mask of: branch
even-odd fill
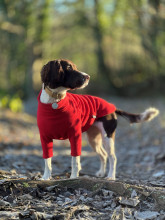
[[[10,33],[12,33],[20,35],[24,33],[24,28],[22,26],[13,24],[7,21],[3,21],[5,22],[0,23],[0,29],[6,31]]]
[[[0,190],[4,190],[4,188],[12,188],[13,186],[13,192],[15,187],[18,191],[18,189],[27,193],[28,188],[30,192],[33,187],[33,189],[37,188],[48,191],[50,191],[55,188],[61,188],[66,187],[75,189],[79,189],[82,188],[91,191],[92,195],[96,195],[95,194],[98,190],[105,189],[109,190],[116,193],[117,195],[122,196],[131,196],[132,191],[134,190],[140,195],[144,196],[148,198],[149,197],[155,200],[155,203],[159,210],[160,209],[165,209],[165,188],[161,187],[154,187],[143,185],[135,185],[135,184],[118,181],[109,181],[104,179],[94,178],[86,178],[82,177],[75,179],[52,180],[48,181],[42,181],[24,180],[20,179],[16,180],[9,179],[5,181],[6,180],[1,180],[0,183]],[[73,214],[74,210],[73,209],[69,215],[69,216]]]

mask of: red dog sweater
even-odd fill
[[[77,156],[81,155],[81,133],[88,130],[89,127],[93,124],[95,120],[108,114],[115,112],[116,108],[113,104],[111,104],[100,98],[88,95],[79,95],[68,93],[66,93],[66,97],[59,102],[58,103],[58,109],[53,109],[51,104],[47,104],[41,103],[40,99],[41,91],[37,99],[38,99],[37,123],[39,128],[40,136],[43,152],[43,158],[48,158],[53,156],[53,139],[59,139],[61,140],[69,138],[71,146],[71,156]]]

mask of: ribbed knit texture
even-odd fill
[[[39,128],[40,136],[43,152],[43,158],[48,158],[53,156],[53,139],[57,139],[62,140],[69,138],[71,146],[71,156],[81,156],[81,133],[88,130],[89,127],[93,124],[95,120],[108,114],[115,112],[116,108],[114,105],[100,98],[88,95],[79,95],[68,93],[66,93],[66,97],[59,102],[58,103],[58,109],[53,109],[51,104],[45,104],[40,102],[41,91],[37,98],[38,100],[37,123]]]

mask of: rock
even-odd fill
[[[96,195],[95,198],[97,200],[101,199],[100,198],[100,196]]]
[[[90,209],[90,207],[86,205],[82,204],[77,206],[77,210],[85,210],[86,211]]]
[[[52,186],[46,187],[46,190],[49,192],[54,190],[57,186],[58,185],[54,185]]]
[[[83,196],[80,196],[79,200],[84,201],[85,199],[86,198],[82,195]]]
[[[0,219],[5,220],[14,219],[18,219],[19,212],[7,211],[0,211]]]
[[[111,208],[115,208],[117,205],[115,201],[114,200],[111,204]]]
[[[133,218],[133,210],[129,208],[124,208],[124,215],[125,219],[127,219],[132,220]]]
[[[0,200],[0,205],[1,207],[10,206],[11,204],[10,203],[3,200]]]
[[[68,192],[66,192],[62,194],[66,197],[68,197],[74,194],[71,194],[71,193],[67,191]]]
[[[137,194],[135,190],[133,190],[131,194],[131,198],[133,198],[137,197]]]
[[[149,183],[152,184],[150,185],[161,187],[165,187],[165,183],[161,181],[153,181]]]
[[[65,203],[71,203],[73,201],[69,198],[65,198]]]
[[[77,200],[76,200],[69,205],[74,206],[77,204]]]
[[[4,179],[1,179],[0,181],[0,185],[2,185],[6,182],[8,181]]]
[[[62,206],[64,204],[63,201],[59,201],[56,203],[60,206]]]
[[[53,217],[53,215],[48,214],[41,212],[36,212],[36,211],[31,209],[31,210],[26,211],[19,213],[19,219],[30,219],[34,220],[39,219],[52,219]]]
[[[64,198],[66,197],[60,194],[59,196],[60,198]]]
[[[111,215],[111,219],[116,220],[124,219],[124,213],[122,208],[120,207],[122,206],[118,206],[113,212],[112,217]]]
[[[163,152],[159,153],[156,157],[156,160],[159,160],[164,161],[165,159],[165,153],[161,153]]]
[[[164,175],[165,174],[164,170],[161,170],[157,172],[152,175],[152,176],[158,178],[156,177],[160,177]]]
[[[93,198],[87,197],[85,200],[86,204],[88,202],[92,202],[93,200]]]
[[[17,197],[22,200],[32,200],[33,197],[29,194],[27,194]]]
[[[152,211],[148,211],[140,212],[136,211],[135,214],[135,218],[138,220],[144,220],[157,219],[155,218],[160,215],[158,214],[160,213]]]
[[[111,217],[112,220],[124,220],[129,219],[127,220],[131,219],[130,220],[134,219],[133,216],[132,211],[133,213],[133,210],[128,208],[123,208],[120,206],[118,206],[113,212],[112,216]]]
[[[132,198],[126,199],[128,198],[119,197],[119,203],[124,205],[128,205],[134,207],[138,206],[136,205],[141,201],[137,198],[139,197]]]
[[[102,189],[102,193],[104,197],[110,196],[111,198],[113,196],[114,192],[108,190]]]
[[[106,201],[103,205],[104,208],[111,205],[112,203],[112,201],[110,200],[108,201]]]
[[[93,201],[92,205],[97,209],[98,209],[103,205],[102,201],[100,202],[97,201]]]
[[[13,176],[13,174],[16,175],[17,173],[18,172],[14,169],[11,169],[10,171]]]

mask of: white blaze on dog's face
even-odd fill
[[[78,70],[75,64],[68,60],[61,59],[59,60],[54,60],[49,62],[45,65],[43,67],[41,71],[41,79],[45,86],[47,86],[52,89],[55,89],[59,87],[63,87],[69,89],[78,89],[86,87],[88,85],[90,77],[89,75],[83,72],[78,71]]]

